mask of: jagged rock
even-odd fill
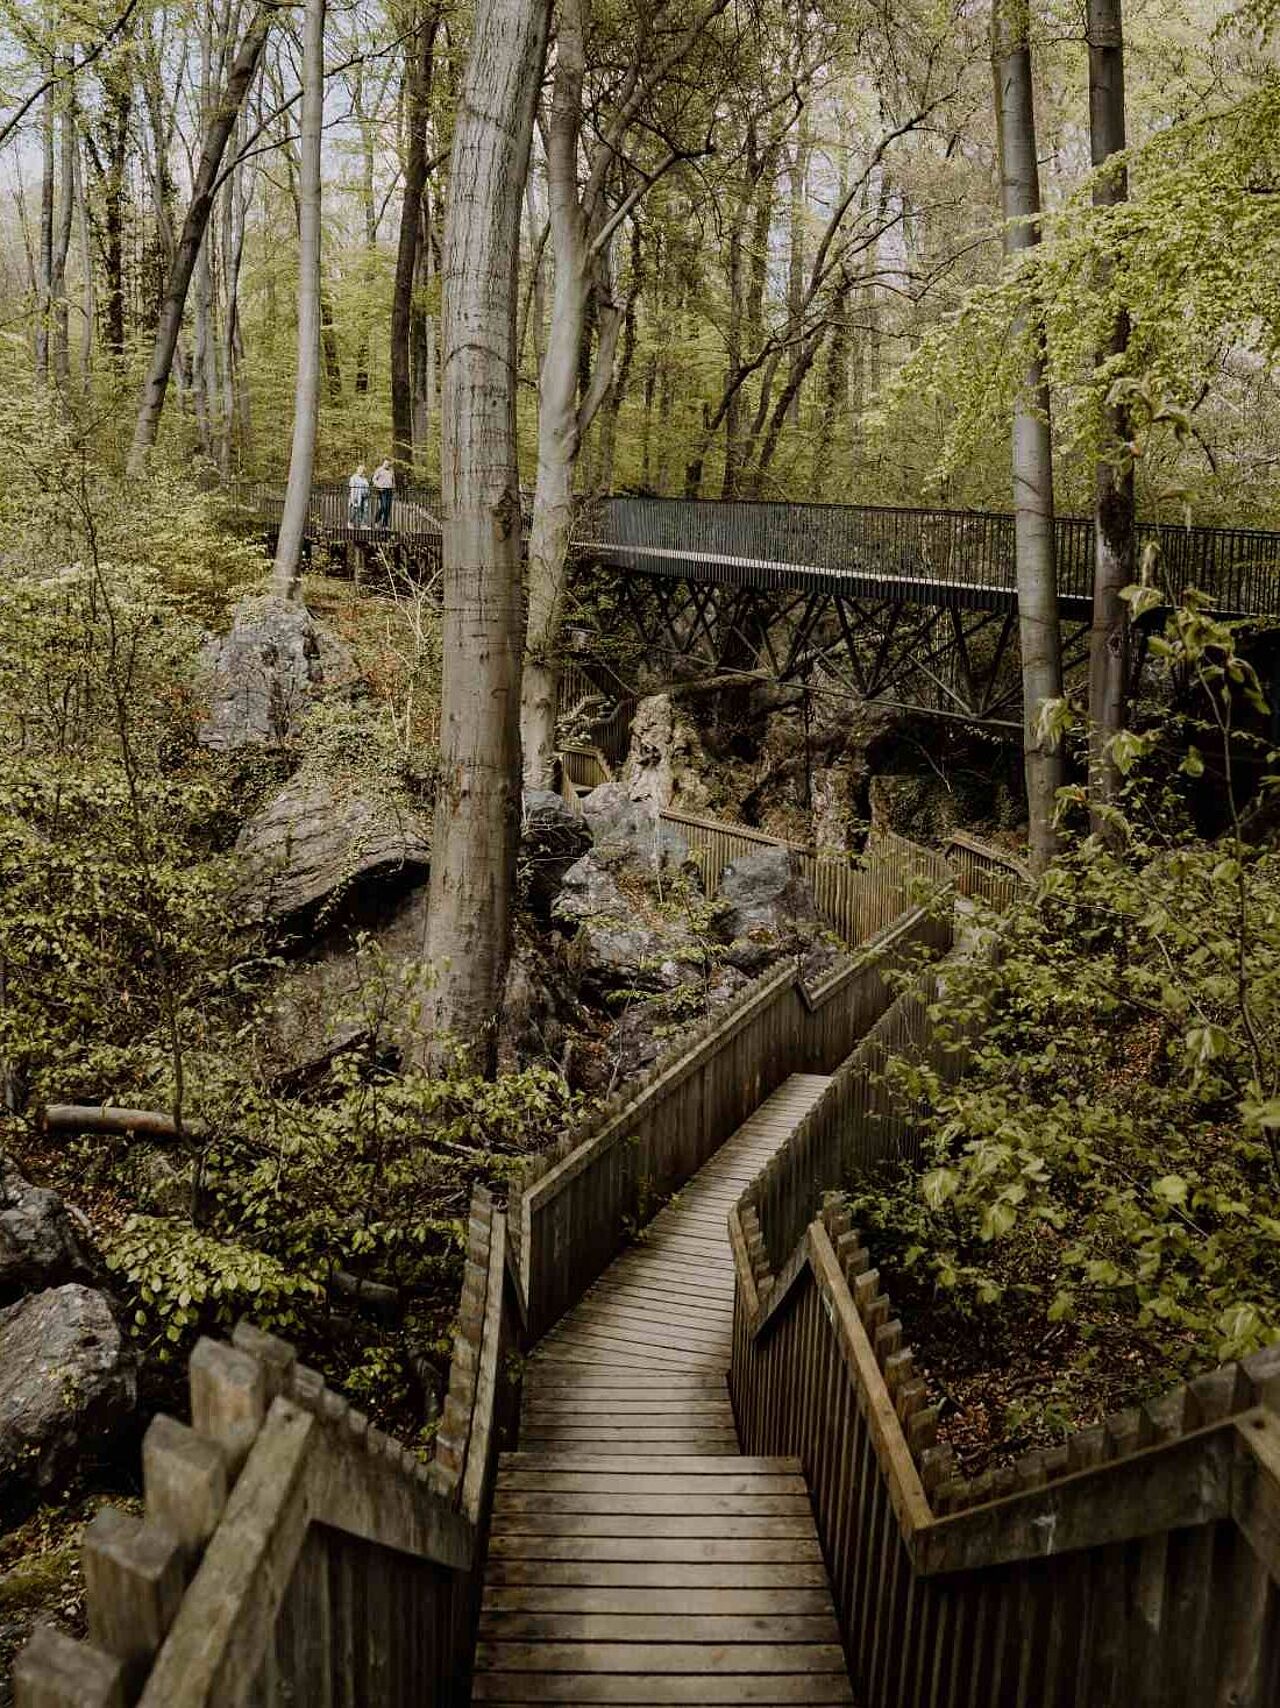
[[[508,970],[498,1036],[498,1071],[513,1072],[535,1058],[558,1060],[563,1050],[572,1003],[564,992],[564,968],[555,966],[532,936],[522,932],[517,936]]]
[[[73,1281],[90,1281],[98,1278],[84,1228],[55,1192],[34,1186],[24,1178],[10,1159],[0,1152],[0,1304],[27,1294]]]
[[[565,873],[551,911],[556,920],[573,923],[599,916],[625,917],[628,911],[626,903],[612,873],[600,864],[594,850],[580,857]]]
[[[570,961],[590,994],[601,995],[626,987],[671,989],[696,975],[685,957],[695,941],[683,924],[658,917],[650,922],[638,916],[634,905],[625,898],[611,872],[599,864],[599,852],[595,848],[569,869],[552,909],[554,919],[579,926],[570,948]]]
[[[787,848],[763,848],[732,863],[723,872],[716,897],[722,906],[714,925],[718,935],[730,946],[724,958],[744,973],[759,972],[782,951],[796,946],[802,936],[811,936],[821,922],[798,856]]]
[[[862,778],[862,769],[848,756],[827,767],[813,767],[811,782],[811,804],[814,842],[818,848],[844,852],[853,847],[858,828],[857,794]]]
[[[671,807],[694,814],[707,806],[709,798],[703,775],[708,764],[696,729],[678,710],[667,694],[644,697],[636,704],[630,734],[629,752],[623,768],[621,782],[629,799],[647,804],[652,813]]]
[[[586,819],[558,794],[550,790],[526,790],[523,799],[523,814],[521,856],[527,872],[527,890],[530,905],[543,915],[551,908],[567,872],[591,846],[592,838]]]
[[[612,866],[635,863],[652,869],[681,866],[690,857],[687,844],[674,827],[659,819],[657,808],[643,801],[632,800],[623,784],[606,783],[591,791],[582,801],[584,815],[592,837],[594,855],[600,863]]]
[[[689,962],[680,958],[678,951],[691,945],[691,939],[676,933],[662,934],[639,922],[604,918],[584,921],[571,945],[571,960],[588,992],[600,996],[620,989],[672,989],[699,976]]]
[[[279,793],[244,826],[236,846],[244,867],[239,897],[244,915],[253,921],[292,922],[341,894],[345,897],[374,881],[419,881],[430,864],[426,830],[409,808],[345,782],[338,783],[304,771],[292,778]]]
[[[358,674],[351,652],[314,620],[303,604],[267,596],[246,597],[237,607],[229,634],[209,640],[202,655],[209,672],[209,705],[198,737],[208,747],[224,753],[248,745],[274,744],[287,738],[316,692],[353,684]]]
[[[612,1061],[610,1077],[616,1084],[624,1083],[667,1053],[679,1047],[684,1026],[673,1018],[660,996],[651,1000],[633,1004],[619,1017],[609,1041],[609,1053]],[[744,974],[732,967],[720,965],[712,968],[705,991],[706,1009],[714,1011],[728,1004],[749,981]],[[684,970],[687,981],[701,977],[700,971],[685,964]]]
[[[403,1055],[407,1044],[408,994],[392,987],[406,976],[409,963],[421,961],[425,943],[428,891],[424,884],[403,893],[366,894],[341,928],[313,946],[307,957],[293,963],[272,989],[262,1041],[265,1071],[272,1082],[297,1088],[314,1082],[340,1054],[373,1046],[388,1056]],[[366,932],[371,946],[359,947],[355,939],[358,932]]]
[[[104,1294],[79,1284],[69,1284],[34,1294],[0,1311],[0,1494],[21,1483],[47,1489],[74,1471],[89,1443],[96,1444],[113,1432],[136,1404],[135,1363]]]

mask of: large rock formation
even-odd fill
[[[592,838],[594,856],[601,864],[613,866],[635,863],[653,869],[681,866],[688,858],[688,845],[677,830],[660,819],[657,807],[648,802],[632,800],[623,784],[609,783],[598,786],[582,799],[583,810]]]
[[[622,771],[621,783],[630,800],[646,803],[653,813],[669,807],[693,814],[706,808],[709,798],[704,776],[708,764],[696,728],[678,709],[668,694],[643,697],[636,705],[630,733],[629,752]]]
[[[96,1279],[96,1270],[84,1232],[55,1192],[33,1186],[7,1157],[0,1153],[0,1304],[6,1304],[25,1293],[70,1282]]]
[[[569,869],[552,909],[554,919],[577,927],[569,957],[588,994],[604,998],[621,989],[671,989],[698,976],[689,959],[697,947],[687,927],[648,908],[643,913],[624,895],[612,871],[601,864],[598,849],[594,849]]]
[[[20,1483],[46,1490],[75,1472],[88,1447],[102,1445],[136,1404],[135,1362],[103,1293],[71,1283],[28,1296],[0,1312],[0,1496]]]
[[[426,827],[408,806],[343,780],[334,781],[303,770],[244,826],[236,846],[244,866],[239,899],[247,919],[276,922],[296,921],[373,880],[420,881],[430,863]]]
[[[287,739],[316,692],[352,685],[358,674],[349,651],[310,616],[304,605],[265,595],[245,598],[237,608],[229,634],[210,640],[202,656],[209,675],[207,715],[198,733],[203,744],[217,751],[228,752],[244,746],[276,743]]]
[[[722,908],[716,920],[717,935],[729,946],[725,959],[746,972],[759,971],[781,952],[793,951],[816,934],[822,924],[798,856],[787,848],[763,848],[732,863],[723,871],[716,897]]]
[[[585,818],[557,793],[550,790],[526,790],[523,799],[523,816],[520,859],[526,877],[529,902],[535,911],[545,915],[552,905],[567,872],[591,846],[592,834]]]

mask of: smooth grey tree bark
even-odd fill
[[[67,299],[67,268],[72,238],[75,203],[75,160],[77,145],[75,118],[69,89],[63,94],[59,125],[59,208],[51,259],[50,290],[52,361],[56,383],[65,396],[69,392],[70,376],[69,305]]]
[[[1134,479],[1131,461],[1116,459],[1130,436],[1128,412],[1122,405],[1107,405],[1104,416],[1105,445],[1096,469],[1093,611],[1090,642],[1089,712],[1090,716],[1089,797],[1092,808],[1111,802],[1119,789],[1120,775],[1109,755],[1109,745],[1125,725],[1128,666],[1128,628],[1121,590],[1136,580]],[[1088,0],[1087,23],[1092,164],[1096,170],[1126,148],[1122,0]],[[1127,172],[1121,164],[1097,176],[1092,194],[1095,206],[1111,207],[1127,199]],[[1108,342],[1098,354],[1101,360],[1124,353],[1129,335],[1128,315],[1120,311]]]
[[[538,465],[529,547],[529,605],[521,709],[521,731],[525,781],[531,786],[547,786],[554,767],[559,670],[557,655],[564,607],[577,461],[584,437],[611,388],[624,311],[613,299],[610,245],[625,217],[678,157],[672,150],[654,171],[638,180],[611,213],[604,196],[628,132],[649,99],[684,58],[729,0],[708,0],[660,57],[645,65],[642,46],[622,81],[624,93],[585,156],[585,183],[579,188],[588,16],[586,0],[562,0],[557,22],[555,75],[546,141],[550,237],[555,269],[547,347],[540,375]],[[580,384],[588,308],[594,302],[597,350],[585,383]]]
[[[310,501],[319,405],[321,325],[321,164],[324,106],[324,68],[325,0],[306,0],[304,19],[303,92],[300,122],[298,332],[293,431],[288,478],[272,578],[272,590],[278,598],[293,598],[297,590]]]
[[[277,4],[271,0],[254,11],[213,112],[204,138],[192,196],[171,263],[162,300],[153,352],[139,405],[128,463],[131,477],[143,473],[149,451],[155,443],[178,342],[189,287],[208,224],[225,148],[234,128],[239,111],[255,74]]]
[[[55,181],[55,136],[56,84],[51,80],[44,98],[41,123],[42,159],[40,219],[38,241],[38,311],[36,331],[35,362],[38,381],[47,382],[49,375],[53,300]]]
[[[425,950],[433,979],[425,992],[416,1061],[430,1071],[444,1069],[458,1046],[469,1052],[471,1067],[492,1073],[509,955],[521,799],[519,713],[523,619],[520,498],[516,449],[516,334],[520,217],[536,104],[546,56],[550,0],[479,0],[455,124],[442,271],[443,307],[442,472],[444,507],[443,659],[439,783],[436,801]]]
[[[1024,703],[1024,751],[1032,868],[1041,871],[1056,854],[1055,798],[1064,776],[1061,743],[1041,730],[1043,706],[1063,694],[1054,530],[1054,498],[1049,393],[1045,377],[1042,319],[1034,301],[1026,301],[1015,323],[1014,337],[1031,341],[1033,351],[1015,402],[1012,429],[1012,459],[1016,549],[1016,572]],[[992,0],[992,54],[1006,256],[1016,256],[1039,242],[1040,201],[1034,110],[1028,0]]]

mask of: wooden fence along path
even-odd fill
[[[915,1159],[920,1144],[909,1114],[891,1104],[877,1078],[887,1052],[927,1061],[947,1079],[962,1071],[965,1041],[939,1038],[929,1025],[927,973],[886,1011],[729,1214],[736,1280],[731,1390],[744,1451],[799,1457],[812,1502],[856,1698],[864,1708],[1267,1708],[1280,1701],[1280,1345],[1225,1366],[975,1480],[958,1478],[949,1449],[938,1443],[938,1419],[868,1247],[836,1195],[822,1203],[822,1189],[889,1158]]]
[[[891,1000],[890,974],[923,947],[946,948],[952,932],[947,912],[913,906],[810,989],[793,963],[769,970],[545,1154],[529,1159],[504,1211],[479,1187],[473,1196],[448,1393],[430,1462],[422,1463],[352,1409],[282,1343],[243,1323],[231,1347],[203,1340],[191,1361],[191,1426],[157,1418],[144,1447],[146,1502],[142,1519],[108,1510],[90,1528],[84,1546],[88,1641],[39,1629],[14,1668],[16,1708],[326,1708],[362,1703],[390,1708],[466,1702],[500,1447],[516,1445],[522,1353],[544,1341],[626,1249],[657,1207],[707,1166],[692,1203],[721,1210],[803,1112],[793,1104],[781,1129],[760,1118],[733,1173],[721,1146],[795,1074],[811,1097]],[[636,1255],[688,1253],[688,1234],[671,1232],[678,1205]],[[703,1476],[725,1476],[731,1455],[647,1454],[674,1478],[687,1458],[704,1462]],[[715,1361],[727,1368],[730,1282],[726,1256],[719,1292],[723,1326]],[[639,1386],[651,1397],[660,1349],[637,1342]],[[531,1426],[550,1422],[533,1383],[524,1444],[546,1442]],[[796,1476],[792,1463],[764,1471],[739,1463],[742,1478]],[[704,1675],[693,1701],[716,1701],[716,1676]],[[824,1579],[814,1553],[804,1590],[820,1594]],[[583,1386],[593,1385],[592,1366],[566,1355]],[[646,1682],[646,1702],[667,1700],[661,1679]],[[840,1672],[815,1673],[822,1691],[839,1688]],[[758,1498],[793,1497],[799,1485],[782,1483]],[[554,1587],[550,1561],[541,1563],[534,1583]],[[766,1681],[751,1700],[782,1701]],[[589,1700],[611,1700],[608,1673]],[[718,1500],[739,1502],[737,1484],[719,1489]],[[682,1590],[680,1561],[670,1562],[671,1585]],[[552,1372],[552,1360],[537,1359],[539,1383]]]
[[[741,1456],[726,1384],[733,1325],[733,1267],[725,1218],[737,1194],[784,1140],[827,1085],[821,1076],[794,1075],[770,1096],[539,1345],[525,1372],[519,1451],[500,1458],[472,1697],[483,1703],[850,1703],[852,1699],[806,1488],[794,1460]]]
[[[372,1429],[281,1343],[243,1324],[230,1347],[202,1341],[191,1362],[191,1427],[158,1418],[144,1445],[145,1517],[104,1510],[85,1536],[88,1642],[39,1631],[15,1667],[15,1708],[347,1708],[421,1708],[421,1703],[851,1703],[878,1708],[1271,1708],[1280,1700],[1280,1347],[1269,1348],[974,1481],[959,1478],[871,1253],[828,1186],[886,1156],[912,1157],[919,1137],[875,1079],[887,1050],[914,1052],[952,1076],[964,1062],[929,1026],[928,973],[894,1000],[887,976],[922,944],[948,949],[951,921],[913,907],[812,991],[793,968],[772,969],[651,1073],[526,1167],[505,1212],[475,1192],[448,1398],[428,1465]],[[955,852],[960,889],[1000,895],[1021,872],[973,842]]]

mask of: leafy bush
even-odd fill
[[[1241,702],[1256,701],[1256,685],[1228,627],[1209,620],[1194,601],[1171,618],[1160,649],[1200,690],[1197,738],[1173,776],[1156,773],[1165,731],[1127,733],[1115,750],[1131,781],[1125,801],[1049,870],[1036,893],[1004,920],[999,966],[956,965],[931,1016],[941,1026],[986,1007],[986,1020],[966,1079],[948,1089],[927,1069],[891,1063],[893,1085],[925,1111],[926,1170],[858,1183],[852,1206],[915,1315],[910,1326],[947,1383],[979,1364],[989,1375],[1054,1348],[1036,1392],[1012,1406],[1012,1433],[1054,1427],[1280,1337],[1280,855],[1244,842],[1231,779]],[[1182,792],[1215,744],[1231,833],[1215,845],[1194,838]]]
[[[278,1260],[260,1250],[199,1232],[182,1220],[133,1215],[106,1247],[106,1262],[127,1287],[135,1335],[148,1355],[165,1362],[188,1348],[192,1337],[198,1332],[228,1332],[242,1314],[250,1314],[260,1326],[279,1333],[295,1332],[303,1323],[302,1307],[323,1298],[323,1289],[315,1279],[285,1268]]]

